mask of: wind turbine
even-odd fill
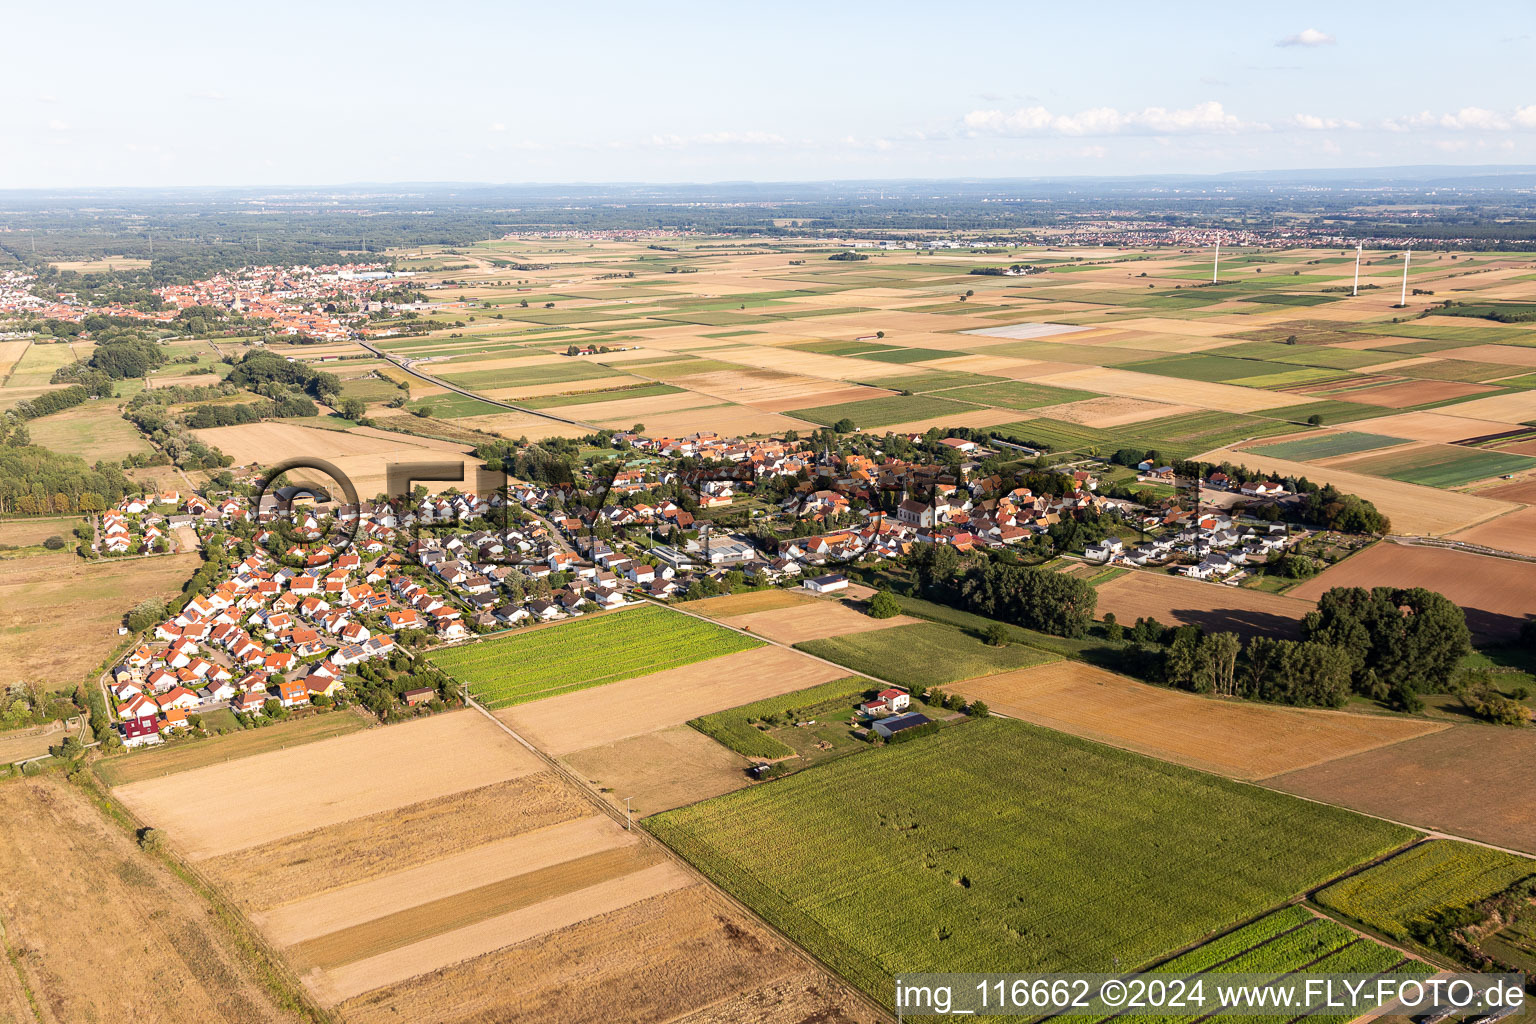
[[[1357,252],[1354,273],[1354,283],[1352,296],[1358,296],[1358,283],[1360,263],[1363,247],[1363,243],[1357,243]]]
[[[1404,267],[1400,300],[1399,307],[1406,307],[1406,301],[1408,278],[1409,264],[1411,260],[1411,248],[1405,251]]]
[[[1213,265],[1213,271],[1212,284],[1218,283],[1219,265],[1220,242],[1218,237],[1215,247],[1215,255]]]

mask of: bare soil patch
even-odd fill
[[[174,842],[194,860],[233,852],[316,828],[531,774],[544,765],[475,711],[459,711],[276,751],[119,787],[114,793],[145,823],[165,829]]]
[[[542,750],[557,756],[684,723],[691,718],[825,682],[849,673],[790,649],[768,645],[681,667],[509,708],[495,714]]]
[[[748,760],[684,724],[565,755],[563,760],[601,790],[604,797],[618,809],[626,808],[625,798],[630,798],[629,810],[638,818],[717,796],[748,785]]]
[[[1195,411],[1195,407],[1174,405],[1140,399],[1108,397],[1073,402],[1031,410],[1031,415],[1059,420],[1097,428],[1104,428],[1123,425]]]
[[[551,770],[354,819],[203,861],[199,868],[249,908],[265,910],[343,887],[364,878],[439,861],[456,851],[547,828],[592,814],[591,805]]]
[[[1502,433],[1518,428],[1518,424],[1492,420],[1476,419],[1455,415],[1453,411],[1413,412],[1350,422],[1349,430],[1430,442],[1447,442]]]
[[[1339,758],[1443,729],[1443,725],[1422,720],[1281,707],[1237,700],[1220,700],[1144,684],[1080,662],[1064,660],[1032,668],[959,682],[948,688],[985,702],[993,711],[1058,730],[1234,778],[1255,779]]]
[[[1259,634],[1295,638],[1299,636],[1299,620],[1314,607],[1314,601],[1209,583],[1155,572],[1133,570],[1098,587],[1098,613],[1113,612],[1120,622],[1129,624],[1141,617],[1152,617],[1166,625],[1199,625],[1209,632],[1230,631],[1250,636]]]
[[[1536,480],[1525,480],[1486,488],[1476,491],[1478,495],[1489,498],[1512,502],[1531,503],[1536,504]]]
[[[1452,535],[1451,539],[1517,553],[1536,556],[1536,508],[1526,507]]]
[[[44,1023],[123,1020],[124,1007],[132,1007],[132,1019],[149,1024],[189,1021],[296,1021],[301,1018],[275,1003],[260,978],[258,970],[201,899],[156,858],[139,850],[129,833],[106,820],[81,791],[55,777],[19,780],[0,787],[0,863],[6,865],[6,883],[0,887],[0,913],[9,950],[26,952],[16,962],[36,1000]],[[32,1021],[30,1009],[14,1019]],[[5,974],[16,977],[10,963],[3,964]]]
[[[1461,382],[1418,379],[1347,392],[1336,396],[1345,400],[1390,408],[1399,408],[1487,392],[1493,389],[1488,386]],[[1470,410],[1457,406],[1461,410],[1470,414]]]
[[[1468,626],[1476,636],[1487,639],[1506,639],[1517,633],[1526,616],[1536,607],[1536,563],[1507,559],[1439,548],[1380,543],[1348,558],[1290,592],[1298,598],[1313,600],[1332,587],[1422,587],[1437,591],[1465,609]]]
[[[773,933],[736,913],[701,886],[694,886],[634,903],[559,931],[540,941],[526,942],[402,984],[394,984],[343,1003],[340,1011],[352,1024],[396,1024],[403,1020],[432,1020],[447,1024],[473,1024],[494,1019],[499,1024],[608,1024],[621,1019],[631,1024],[658,1024],[678,1020],[697,1020],[697,1024],[775,1024],[780,1020],[803,1024],[837,1024],[877,1020],[843,985],[807,968]],[[783,1006],[804,1007],[802,1014],[785,1017],[752,1014],[755,1001],[776,1012]]]
[[[1184,380],[1135,371],[1096,367],[1078,369],[1035,378],[1042,383],[1112,395],[1195,406],[1200,408],[1241,413],[1276,407],[1291,400],[1289,396],[1256,389],[1218,383]]]
[[[1415,825],[1536,854],[1536,790],[1528,784],[1536,770],[1536,730],[1469,724],[1266,780],[1269,787]]]

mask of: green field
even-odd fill
[[[909,363],[954,357],[956,353],[950,351],[920,348],[905,348],[897,347],[882,350],[856,354],[854,358],[859,358],[891,363]]]
[[[1536,466],[1536,458],[1526,456],[1451,445],[1438,445],[1396,453],[1387,453],[1350,464],[1350,470],[1433,487],[1450,488],[1501,475],[1520,472]]]
[[[614,613],[510,635],[433,653],[432,660],[447,673],[468,684],[474,697],[489,708],[502,708],[659,671],[761,646],[761,642],[702,620],[650,604]]]
[[[851,704],[875,686],[864,677],[848,677],[690,720],[687,725],[745,756],[772,759],[787,757],[795,753],[793,749],[756,727],[753,723],[808,717],[806,713],[828,707],[846,712]]]
[[[1263,416],[1302,424],[1313,415],[1321,416],[1325,425],[1381,416],[1388,411],[1379,406],[1344,401],[1323,400],[1264,410]]]
[[[858,430],[867,430],[889,425],[951,415],[958,417],[979,407],[975,405],[927,395],[901,396],[900,395],[794,410],[789,415],[825,425],[831,425],[845,418],[852,420]]]
[[[892,377],[863,379],[858,382],[869,386],[899,391],[910,391],[917,394],[942,390],[957,389],[965,386],[1001,382],[1003,378],[960,371],[935,371]]]
[[[918,741],[830,761],[780,780],[646,819],[646,826],[709,876],[873,997],[890,1005],[890,975],[905,971],[1107,971],[1139,967],[1255,915],[1357,864],[1395,848],[1413,835],[1409,830],[1009,720],[992,718],[967,722]]]
[[[577,392],[519,400],[516,404],[536,409],[555,408],[564,406],[658,396],[677,393],[685,390],[671,385],[656,383],[642,383],[634,386],[597,391]]]
[[[151,454],[154,449],[136,427],[120,416],[114,404],[97,401],[89,401],[82,405],[30,421],[27,425],[33,443],[64,453],[80,456],[92,464],[100,459],[117,460],[131,454]]]
[[[1337,882],[1316,895],[1319,903],[1397,940],[1412,938],[1416,927],[1440,911],[1463,908],[1502,891],[1536,872],[1536,860],[1451,840],[1436,840],[1421,844],[1366,871]]]
[[[1092,392],[1060,388],[1021,381],[1002,381],[997,383],[964,387],[945,392],[945,397],[980,403],[995,407],[1023,411],[1046,406],[1061,404],[1102,397]]]
[[[798,649],[866,674],[906,686],[930,686],[1037,665],[1056,659],[1038,649],[1014,644],[995,648],[943,624],[926,622],[796,643]]]
[[[557,363],[526,365],[514,365],[504,368],[456,373],[440,374],[441,378],[461,387],[477,390],[560,383],[615,375],[615,370],[601,364],[577,358],[569,358]]]
[[[408,403],[406,408],[412,411],[423,409],[429,410],[432,417],[440,419],[453,419],[474,416],[503,413],[507,411],[503,407],[453,392],[416,399]]]
[[[1303,461],[1339,456],[1408,443],[1405,439],[1363,432],[1346,431],[1332,434],[1321,434],[1296,440],[1263,445],[1249,449],[1255,453],[1288,460]]]

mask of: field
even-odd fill
[[[469,685],[476,698],[493,709],[544,699],[754,648],[759,642],[692,617],[648,605],[611,614],[436,652],[432,659],[447,672]]]
[[[748,785],[747,760],[687,727],[674,726],[578,751],[564,757],[566,763],[607,797],[616,809],[629,809],[637,818],[724,794]]]
[[[149,1024],[167,1024],[189,1020],[243,1023],[256,1020],[294,1022],[305,1019],[279,1003],[264,983],[265,966],[254,958],[252,948],[237,941],[207,903],[160,860],[139,849],[130,832],[106,819],[85,793],[55,776],[9,782],[0,787],[0,861],[7,865],[7,884],[0,888],[0,917],[4,922],[4,944],[12,957],[3,969],[9,983],[0,983],[0,1019],[46,1023],[121,1019],[124,1006],[132,1006],[134,1019]],[[36,1016],[23,997],[7,1000],[19,975],[35,999]]]
[[[1461,726],[1270,778],[1265,786],[1348,807],[1428,829],[1435,829],[1536,855],[1536,797],[1525,782],[1536,769],[1536,734],[1532,730],[1480,725]]]
[[[771,759],[787,757],[794,753],[791,748],[752,724],[772,719],[796,719],[804,716],[800,713],[826,704],[838,707],[851,703],[873,687],[870,680],[860,677],[848,677],[696,718],[687,723],[693,728],[743,756]]]
[[[1413,938],[1416,926],[1427,922],[1439,912],[1467,907],[1536,873],[1536,860],[1451,840],[1436,840],[1418,845],[1381,864],[1331,885],[1316,895],[1317,902],[1398,941]]]
[[[783,647],[765,645],[717,658],[514,707],[498,712],[499,717],[543,750],[560,756],[677,725],[704,714],[808,686],[843,675],[837,668]]]
[[[539,771],[542,763],[513,744],[502,742],[496,727],[474,712],[461,712],[436,716],[386,729],[372,729],[258,754],[116,787],[115,795],[143,821],[165,829],[181,850],[195,861],[282,839],[341,818],[359,817]],[[242,792],[238,802],[228,798],[232,791]],[[258,787],[244,784],[252,778],[262,780]]]
[[[918,963],[933,971],[964,971],[983,963],[995,971],[1105,971],[1142,965],[1265,909],[1411,837],[1407,830],[1318,805],[1301,802],[1016,722],[991,718],[953,727],[915,742],[826,763],[774,782],[648,819],[646,826],[714,879],[875,998],[890,1002],[889,975]],[[899,795],[872,806],[847,794],[885,791]]]
[[[1515,508],[1510,502],[1387,479],[1337,467],[1325,467],[1229,448],[1219,448],[1200,455],[1201,460],[1209,462],[1229,461],[1275,477],[1305,477],[1319,484],[1332,483],[1343,492],[1355,494],[1372,502],[1391,519],[1394,533],[1440,537]]]
[[[906,686],[920,685],[933,686],[982,675],[1018,669],[1052,660],[1052,656],[1035,649],[1014,644],[993,648],[953,628],[936,623],[922,622],[875,631],[806,641],[796,644],[796,648],[860,672]]]
[[[1199,625],[1208,632],[1233,631],[1246,637],[1259,634],[1299,638],[1301,618],[1314,607],[1311,601],[1240,588],[1224,586],[1156,572],[1134,570],[1099,586],[1097,614],[1113,613],[1120,622],[1129,626],[1139,617],[1151,617],[1166,625]]]
[[[1311,436],[1300,439],[1267,444],[1253,448],[1256,453],[1292,460],[1307,461],[1357,453],[1406,443],[1404,438],[1353,431],[1346,431]]]
[[[1536,458],[1521,455],[1448,445],[1429,445],[1350,460],[1348,464],[1349,471],[1376,475],[1430,487],[1451,488],[1502,475],[1523,472],[1536,467]]]
[[[688,611],[717,619],[726,619],[734,616],[802,606],[816,599],[801,591],[782,589],[766,589],[688,602],[686,606]]]
[[[106,784],[113,787],[154,779],[253,755],[347,734],[367,727],[369,721],[360,715],[348,713],[332,713],[289,720],[259,729],[246,730],[198,742],[146,749],[98,762],[94,770]]]
[[[33,442],[60,452],[77,455],[92,463],[100,459],[119,460],[129,455],[150,454],[154,449],[135,427],[119,415],[115,406],[100,402],[88,402],[84,405],[29,421],[28,428]]]
[[[732,626],[780,643],[794,644],[802,641],[874,631],[910,624],[916,620],[901,616],[884,619],[876,619],[840,601],[821,599],[791,607],[729,615],[725,620]]]
[[[190,553],[118,562],[86,562],[69,552],[0,562],[0,664],[0,686],[26,678],[38,678],[53,687],[70,690],[123,641],[116,633],[123,615],[139,601],[151,596],[173,597],[201,562],[198,555]],[[65,616],[70,624],[69,643],[57,643],[57,625]]]
[[[993,712],[1082,737],[1236,779],[1258,779],[1374,749],[1444,729],[1446,725],[1420,720],[1283,707],[1246,701],[1217,700],[1139,682],[1078,661],[1062,660],[1032,668],[962,681],[951,688],[965,697],[984,701]]]
[[[1439,548],[1380,543],[1360,552],[1324,571],[1290,592],[1292,598],[1312,602],[1332,587],[1425,587],[1439,592],[1465,609],[1468,626],[1481,638],[1507,638],[1515,634],[1531,610],[1531,595],[1536,592],[1536,564]]]

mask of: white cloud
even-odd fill
[[[1288,122],[1289,126],[1302,130],[1313,131],[1320,131],[1346,129],[1357,129],[1362,126],[1357,122],[1347,119],[1328,117],[1322,117],[1310,114],[1301,113],[1291,116]]]
[[[1536,129],[1536,104],[1517,108],[1512,117],[1512,122],[1519,127],[1529,129]]]
[[[1456,111],[1437,115],[1429,111],[1384,120],[1381,126],[1386,130],[1398,133],[1433,130],[1479,132],[1505,132],[1514,129],[1536,129],[1536,105],[1517,108],[1511,115],[1478,107],[1464,107]]]
[[[1310,47],[1316,47],[1336,44],[1336,39],[1333,35],[1322,32],[1314,28],[1308,28],[1300,32],[1286,37],[1278,41],[1275,45],[1281,47],[1293,47],[1297,46]]]
[[[1122,111],[1109,107],[1098,107],[1072,114],[1054,114],[1042,106],[1023,107],[1010,112],[998,110],[977,110],[964,115],[963,126],[970,135],[1091,137],[1124,134],[1156,135],[1221,134],[1269,130],[1267,125],[1244,121],[1226,112],[1220,102],[1208,101],[1189,108],[1171,110],[1161,107],[1148,107],[1138,111]]]
[[[49,131],[58,132],[66,132],[70,130],[70,125],[65,121],[58,119],[51,119],[48,124]]]
[[[741,145],[784,145],[787,141],[783,136],[773,133],[757,131],[735,132],[725,131],[686,136],[675,134],[654,134],[644,144],[654,147],[673,148],[702,145],[720,145],[724,146]]]
[[[501,122],[496,122],[491,125],[489,130],[494,133],[501,133],[507,131],[507,126]]]

